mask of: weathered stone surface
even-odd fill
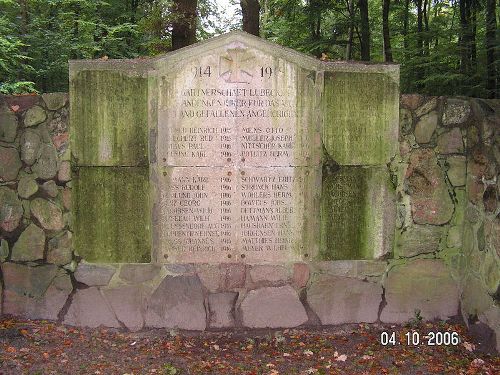
[[[18,183],[18,195],[22,198],[27,199],[38,191],[38,185],[36,181],[33,176],[28,175],[21,178]]]
[[[145,263],[151,260],[151,222],[149,174],[149,168],[121,168],[81,167],[78,172],[78,178],[74,179],[75,185],[72,191],[72,212],[74,221],[73,230],[75,251],[89,262],[104,263]]]
[[[297,288],[302,288],[306,286],[309,279],[310,273],[309,267],[307,264],[303,263],[295,263],[293,267],[293,270],[292,285]]]
[[[65,271],[55,269],[55,273],[51,273],[50,285],[44,283],[45,289],[42,294],[36,295],[32,293],[33,291],[28,288],[22,291],[18,291],[10,289],[5,291],[5,302],[4,309],[8,310],[8,314],[21,315],[26,318],[37,319],[49,319],[56,320],[72,289],[71,281],[69,276]],[[33,274],[31,270],[25,273],[25,275],[32,278],[31,283],[36,283],[38,274]],[[48,280],[42,280],[45,282]]]
[[[290,285],[278,287],[267,287],[255,290],[251,290],[245,297],[240,306],[242,323],[245,327],[254,328],[270,328],[295,327],[305,323],[308,319],[307,314],[294,289]]]
[[[21,201],[18,198],[15,191],[12,190],[5,186],[0,186],[0,228],[7,232],[11,232],[18,227],[23,214],[23,210]]]
[[[403,135],[407,135],[412,132],[413,126],[413,119],[412,112],[409,110],[404,108],[400,108],[399,119],[400,126],[400,130]]]
[[[144,316],[145,294],[141,286],[133,285],[135,286],[121,286],[114,288],[106,288],[102,289],[104,296],[111,306],[119,322],[123,323],[130,331],[137,331],[143,328],[144,324]]]
[[[71,180],[71,165],[69,161],[62,161],[58,172],[58,177],[57,177],[60,182],[66,182]]]
[[[484,152],[484,150],[477,148],[472,153],[472,157],[468,157],[467,162],[467,179],[466,183],[468,196],[469,200],[475,204],[479,204],[482,200],[484,192],[484,188],[483,179],[492,179],[494,175],[493,167],[488,157]]]
[[[424,143],[429,143],[437,127],[438,123],[438,114],[434,111],[421,117],[418,121],[415,127],[415,140],[419,143],[426,144]]]
[[[155,327],[162,327],[195,330],[204,330],[206,327],[206,315],[204,303],[204,299],[201,282],[197,276],[167,276],[153,293],[148,302],[146,316],[146,326]]]
[[[398,80],[388,74],[378,74],[366,72],[329,72],[324,75],[325,86],[322,97],[324,101],[323,143],[328,154],[331,158],[341,165],[375,165],[385,164],[396,154],[399,125],[399,95]],[[354,134],[363,134],[363,137],[351,136]]]
[[[465,124],[469,119],[472,113],[470,105],[466,100],[448,98],[445,103],[443,112],[442,121],[443,126],[457,126]]]
[[[487,186],[483,194],[483,203],[485,211],[489,213],[492,213],[496,212],[498,206],[497,191],[497,187],[492,185],[488,186]]]
[[[398,252],[400,257],[411,257],[420,254],[430,253],[438,251],[441,237],[442,237],[444,228],[440,226],[426,225],[414,225],[407,228],[400,236],[398,240],[397,246],[399,250]]]
[[[444,174],[437,162],[436,156],[432,150],[428,149],[417,149],[412,151],[408,168],[406,174],[406,184],[410,198],[413,219],[416,224],[425,224],[440,225],[446,223],[450,220],[454,210],[453,202],[449,194],[445,179]]]
[[[443,133],[438,136],[437,143],[437,152],[441,154],[445,154],[464,153],[464,147],[463,140],[461,132],[459,128],[453,128],[451,131]]]
[[[47,109],[54,111],[59,109],[63,107],[66,103],[68,98],[68,94],[66,93],[45,93],[41,95],[46,105]]]
[[[5,142],[14,142],[16,136],[17,130],[17,119],[14,113],[7,108],[6,106],[0,105],[0,141]]]
[[[1,266],[5,289],[13,292],[19,295],[24,295],[31,298],[37,298],[42,297],[58,273],[58,267],[54,265],[45,265],[33,267],[23,265],[14,263],[3,263]],[[3,313],[9,313],[5,309]]]
[[[429,97],[425,99],[425,103],[418,107],[415,111],[415,116],[420,117],[430,112],[431,111],[436,109],[438,101],[438,97]]]
[[[61,234],[49,240],[48,245],[47,262],[60,265],[65,265],[71,262],[72,258],[71,237],[71,232],[66,231]]]
[[[31,200],[30,208],[33,215],[38,221],[42,227],[47,230],[60,230],[64,227],[64,223],[61,210],[57,205],[47,200],[40,198],[35,198],[32,202]]]
[[[262,283],[269,282],[267,283],[285,282],[290,279],[290,271],[286,267],[277,265],[253,265],[250,270],[250,274],[251,280],[255,283]]]
[[[41,188],[49,197],[54,198],[56,197],[58,193],[58,189],[56,184],[53,180],[49,180],[42,184]]]
[[[32,170],[42,179],[51,179],[56,176],[58,169],[58,158],[56,150],[52,144],[42,144],[40,148],[40,155],[36,163],[33,165]]]
[[[0,180],[6,181],[10,181],[15,180],[22,165],[17,149],[8,147],[0,147]]]
[[[424,98],[422,95],[416,94],[403,94],[402,96],[401,94],[400,102],[402,106],[411,109],[409,110],[414,110],[418,108],[421,104],[422,103]]]
[[[448,169],[447,173],[450,183],[454,186],[464,186],[466,182],[466,160],[465,156],[454,155],[447,158]]]
[[[389,173],[386,167],[342,167],[338,170],[322,174],[322,191],[320,213],[321,217],[320,228],[320,260],[367,259],[380,258],[392,250],[396,213],[394,188],[391,183]]]
[[[9,254],[9,245],[7,241],[3,239],[0,239],[0,262],[3,262],[8,258]]]
[[[381,285],[352,278],[324,275],[317,280],[312,282],[307,291],[307,302],[320,319],[322,324],[339,324],[348,323],[367,322],[371,323],[377,320],[379,307],[382,300],[382,289]]]
[[[21,153],[21,160],[25,162],[25,163],[29,165],[33,165],[40,155],[40,147],[42,143],[40,136],[37,132],[31,129],[28,129],[22,134],[20,143]]]
[[[117,270],[114,267],[100,264],[100,265],[82,262],[78,266],[74,274],[76,281],[83,283],[89,286],[103,286],[107,285]]]
[[[24,117],[24,126],[29,127],[37,125],[43,122],[47,119],[47,115],[45,111],[42,107],[35,105],[27,110]]]
[[[120,269],[119,276],[121,280],[132,283],[142,283],[151,280],[155,278],[160,274],[161,266],[156,264],[124,264]]]
[[[447,237],[447,247],[454,248],[452,247],[459,248],[462,244],[462,227],[460,226],[451,226],[449,229]]]
[[[317,262],[314,264],[315,272],[324,273],[333,276],[339,276],[353,278],[357,278],[363,280],[375,278],[376,279],[381,279],[387,268],[387,262],[379,260],[342,260],[344,261],[326,262]]]
[[[61,199],[63,206],[65,210],[71,210],[71,189],[66,187],[61,192]]]
[[[197,264],[196,267],[196,272],[201,281],[203,285],[208,291],[213,292],[218,291],[221,285],[222,274],[220,270],[220,265],[208,264]]]
[[[495,331],[496,341],[496,348],[497,352],[500,352],[500,307],[496,306],[492,306],[479,316],[479,320],[486,324]]]
[[[492,306],[494,302],[492,298],[488,293],[486,289],[479,279],[472,275],[468,275],[463,283],[461,294],[461,307],[463,312],[467,318],[474,316],[478,316]]]
[[[43,259],[45,242],[45,235],[43,230],[34,224],[30,224],[21,234],[19,238],[13,247],[11,258],[14,261],[33,261]]]
[[[233,292],[227,292],[225,293],[221,293],[209,294],[208,298],[209,314],[209,326],[212,328],[225,328],[234,327],[235,325],[234,313],[235,303],[239,293]]]
[[[389,273],[384,285],[387,304],[382,311],[380,320],[387,323],[399,323],[407,321],[415,317],[417,309],[423,318],[428,320],[437,319],[445,319],[458,313],[458,288],[455,281],[451,277],[449,271],[442,260],[421,259],[402,265],[394,267]]]
[[[86,289],[80,289],[74,294],[72,302],[66,315],[63,322],[65,324],[77,326],[85,326],[93,328],[100,326],[120,328],[120,326],[113,312],[97,287],[91,287]]]

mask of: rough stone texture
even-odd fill
[[[38,191],[38,185],[34,177],[29,175],[21,178],[18,183],[18,195],[22,198],[27,199]]]
[[[102,289],[103,294],[111,306],[119,322],[123,323],[130,331],[137,331],[143,328],[144,324],[144,316],[145,294],[141,286],[133,285],[135,286],[121,286],[114,288],[108,288]]]
[[[99,289],[95,287],[84,289],[80,289],[74,294],[72,302],[64,319],[63,323],[65,324],[77,326],[85,326],[93,328],[100,326],[120,328],[120,325],[108,303],[103,297]]]
[[[26,111],[24,118],[24,126],[29,127],[37,125],[43,122],[47,119],[47,115],[45,111],[42,107],[38,106],[33,106]]]
[[[46,180],[51,179],[56,176],[58,169],[58,159],[57,152],[55,148],[52,144],[42,144],[40,148],[40,155],[36,163],[33,165],[32,170],[42,179]]]
[[[357,278],[363,280],[368,279],[366,278],[380,280],[387,268],[387,262],[379,260],[358,260],[354,261],[350,260],[330,262],[327,261],[314,263],[314,269],[313,273],[319,272],[334,276],[340,276],[352,278]]]
[[[293,267],[293,270],[292,285],[297,288],[302,288],[306,286],[309,279],[310,273],[309,267],[307,264],[303,263],[295,263]]]
[[[66,93],[45,93],[41,95],[46,105],[47,109],[54,111],[59,109],[65,106],[66,103],[68,98],[68,94]]]
[[[447,237],[447,241],[446,243],[448,247],[453,248],[453,247],[457,248],[461,247],[462,243],[462,227],[460,226],[453,226],[449,228],[449,229]]]
[[[14,142],[16,136],[17,130],[17,119],[14,113],[8,109],[8,107],[0,104],[0,142]]]
[[[434,111],[421,117],[418,121],[415,127],[415,140],[419,143],[426,144],[424,143],[429,143],[437,127],[438,123],[438,114]]]
[[[234,308],[238,293],[234,292],[227,292],[225,293],[221,293],[209,294],[208,298],[209,314],[209,326],[212,328],[227,328],[235,326],[234,312]]]
[[[405,135],[409,134],[412,132],[413,124],[413,119],[412,112],[409,110],[404,108],[400,108],[400,120],[399,118],[401,132]]]
[[[443,112],[442,121],[443,126],[449,127],[452,126],[457,126],[465,124],[469,120],[471,113],[471,108],[467,100],[465,100],[448,98],[445,103]]]
[[[79,282],[85,284],[89,286],[104,286],[108,285],[116,270],[114,267],[103,265],[91,264],[82,262],[78,266],[74,274],[75,279]]]
[[[5,147],[0,147],[0,180],[6,181],[10,181],[15,180],[22,165],[18,152],[15,148]]]
[[[447,154],[464,153],[464,147],[463,140],[461,132],[459,128],[453,128],[451,131],[443,133],[438,136],[437,143],[437,152],[441,154]]]
[[[17,282],[21,282],[24,286],[18,289],[14,288],[6,287],[4,298],[4,312],[32,319],[47,319],[56,320],[72,289],[71,281],[69,275],[63,270],[59,270],[56,268],[46,268],[50,266],[43,266],[34,268],[26,269],[26,266],[19,266],[15,272],[22,272],[22,275],[17,275]],[[33,283],[41,282],[43,288],[34,288]]]
[[[401,106],[405,107],[411,110],[415,110],[416,109],[420,106],[424,99],[425,98],[421,95],[417,94],[402,94],[401,97],[400,102]]]
[[[496,341],[496,348],[497,352],[500,352],[500,307],[496,306],[492,306],[482,314],[479,316],[479,320],[486,324],[495,331]]]
[[[398,246],[398,255],[401,257],[411,257],[420,254],[430,253],[438,251],[440,240],[443,234],[444,228],[440,226],[426,225],[415,225],[410,227],[409,227],[402,233],[398,239],[397,248]]]
[[[290,285],[279,287],[267,287],[249,291],[241,303],[240,307],[242,323],[245,327],[254,328],[276,328],[295,327],[305,323],[308,319],[307,314],[294,289]]]
[[[320,260],[367,259],[376,259],[382,257],[392,250],[396,213],[394,189],[391,183],[387,167],[342,167],[335,171],[328,172],[325,167],[322,177],[322,192],[320,206]]]
[[[63,161],[60,166],[57,177],[60,182],[66,182],[71,180],[71,165],[69,161]]]
[[[466,182],[466,160],[465,156],[460,156],[454,155],[456,156],[451,156],[447,158],[448,169],[447,173],[450,183],[454,186],[464,186]]]
[[[5,262],[9,255],[9,245],[7,241],[3,239],[0,239],[0,262]]]
[[[149,173],[148,168],[81,167],[78,171],[77,177],[71,182],[76,182],[72,192],[72,213],[75,251],[87,261],[99,263],[145,263],[151,261],[151,216],[149,198]]]
[[[25,162],[25,163],[29,165],[33,165],[40,155],[40,148],[42,143],[40,135],[35,131],[31,129],[27,129],[23,134],[20,141],[21,155],[21,160]]]
[[[71,236],[71,232],[65,230],[65,232],[49,240],[48,245],[47,262],[60,265],[66,265],[72,261]]]
[[[67,187],[61,191],[61,199],[63,206],[64,209],[67,210],[71,210],[71,189]]]
[[[220,269],[221,265],[205,264],[200,264],[196,266],[196,272],[201,281],[203,285],[208,291],[212,292],[216,292],[221,288],[222,274]]]
[[[436,156],[432,150],[428,149],[417,149],[412,151],[408,168],[406,174],[406,183],[411,202],[412,213],[414,222],[418,224],[428,224],[439,225],[447,223],[450,220],[454,210],[453,202],[449,194],[445,179],[444,174],[437,162]]]
[[[195,330],[204,330],[206,327],[206,315],[204,303],[204,299],[201,282],[197,276],[166,276],[165,278],[151,296],[147,304],[146,319],[146,326],[155,327],[162,327]]]
[[[255,283],[261,283],[270,282],[268,283],[285,282],[290,279],[290,271],[286,267],[277,265],[253,265],[250,270],[250,274],[251,280]]]
[[[155,264],[123,264],[120,270],[119,276],[121,280],[132,283],[140,283],[148,281],[153,279],[158,276],[162,266]]]
[[[43,230],[34,224],[30,224],[21,234],[19,238],[13,247],[11,258],[14,261],[34,261],[38,260],[43,259],[44,254],[45,240],[45,235]]]
[[[352,278],[329,276],[325,275],[312,282],[307,291],[307,302],[320,319],[322,324],[337,324],[363,322],[367,322],[371,323],[377,321],[379,306],[382,300],[382,288],[379,284],[367,282]]]
[[[222,277],[220,286],[224,290],[229,290],[243,287],[245,283],[246,275],[246,268],[244,264],[236,263],[230,264],[220,264],[220,270]]]
[[[50,181],[46,181],[46,182],[42,184],[41,188],[44,193],[51,198],[55,198],[57,196],[58,192],[58,188],[55,182],[56,181],[51,180]]]
[[[472,155],[467,158],[467,178],[466,185],[468,197],[471,202],[478,205],[482,200],[484,192],[484,188],[483,179],[487,180],[493,178],[492,165],[482,149],[476,148],[472,153]]]
[[[426,114],[435,109],[436,109],[438,102],[438,98],[436,97],[429,97],[431,98],[424,99],[424,103],[422,105],[415,109],[415,114],[418,118]]]
[[[415,318],[417,309],[423,318],[428,320],[437,319],[445,319],[458,313],[458,288],[455,281],[451,277],[449,271],[442,260],[421,259],[402,265],[394,267],[389,273],[384,285],[387,304],[382,311],[380,318],[382,322],[391,323],[400,323]]]
[[[64,227],[64,223],[61,209],[55,204],[51,202],[41,198],[35,198],[32,202],[31,200],[30,208],[33,215],[38,221],[42,227],[47,230],[51,230],[55,231],[60,230]]]
[[[21,201],[18,198],[15,191],[12,190],[5,186],[0,186],[0,228],[7,232],[11,232],[18,227],[23,214],[23,209]]]
[[[473,275],[469,275],[464,280],[461,292],[461,305],[463,313],[467,319],[474,317],[476,317],[491,307],[494,303],[492,298],[484,287],[479,279]]]
[[[399,95],[398,83],[388,74],[384,74],[352,72],[329,72],[324,75],[325,86],[322,98],[325,104],[323,131],[323,141],[328,155],[340,165],[374,165],[387,163],[396,152],[399,126]],[[352,134],[363,134],[363,137],[353,137]],[[367,108],[366,103],[370,103],[370,109]]]

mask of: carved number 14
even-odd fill
[[[210,77],[211,75],[211,67],[209,66],[204,67],[200,66],[194,68],[195,73],[195,77],[201,77],[206,76]]]

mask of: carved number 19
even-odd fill
[[[204,67],[200,66],[194,68],[195,76],[196,77],[201,77],[206,76],[210,77],[211,75],[211,67],[209,66]]]
[[[271,78],[270,77],[272,76],[273,70],[272,68],[268,66],[269,67],[261,67],[260,69],[260,73],[261,77]]]

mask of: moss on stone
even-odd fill
[[[395,221],[395,207],[393,197],[393,189],[390,183],[387,171],[383,168],[341,167],[338,171],[331,173],[324,171],[323,176],[321,207],[321,235],[320,256],[321,260],[362,259],[371,259],[382,256],[392,251]]]
[[[78,165],[115,166],[132,166],[147,165],[148,133],[148,83],[146,78],[128,75],[123,72],[115,71],[84,70],[73,73],[70,84],[71,113],[71,147]]]
[[[74,229],[74,245],[76,252],[88,262],[103,263],[126,262],[149,262],[151,257],[151,233],[149,191],[149,177],[148,168],[142,167],[119,168],[107,167],[80,167],[75,178],[73,205]]]
[[[378,73],[340,72],[327,72],[325,76],[325,87],[323,99],[324,122],[323,127],[323,141],[328,152],[335,161],[342,165],[366,165],[385,164],[396,154],[398,145],[399,117],[399,86],[389,75]]]

